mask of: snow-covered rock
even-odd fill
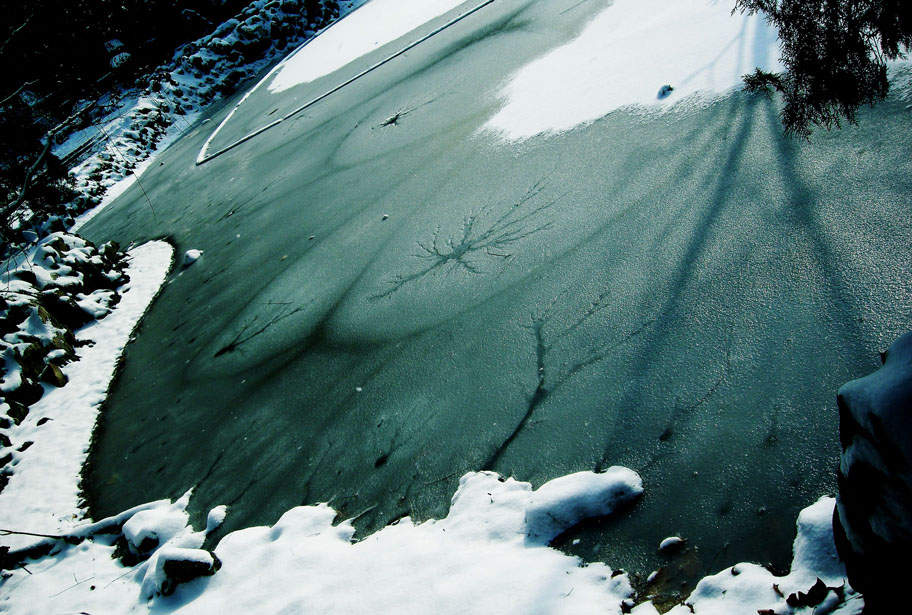
[[[662,553],[672,553],[682,548],[685,542],[681,537],[675,536],[664,538],[661,542],[658,549]]]
[[[896,564],[905,560],[912,546],[912,410],[912,333],[907,333],[894,342],[884,356],[884,365],[874,373],[843,385],[837,394],[840,416],[840,439],[842,446],[838,479],[838,525],[843,533],[837,529],[838,544],[853,585],[863,592],[868,603],[886,601],[904,584],[908,568]]]
[[[189,493],[173,507],[145,510],[137,513],[123,525],[123,534],[131,551],[137,555],[144,555],[154,551],[160,546],[165,544],[185,532],[188,524],[188,516],[185,510],[186,503],[185,499],[189,502]]]
[[[146,594],[150,596],[156,593],[165,596],[173,594],[177,586],[203,576],[210,576],[216,573],[221,567],[221,562],[217,556],[209,550],[173,547],[166,547],[159,550],[154,565],[150,567],[146,574],[143,585]]]
[[[526,509],[525,520],[530,539],[549,542],[562,533],[586,519],[609,515],[620,505],[632,500],[644,492],[640,476],[626,467],[614,466],[601,473],[581,472],[561,477],[546,483],[533,493],[531,502]]]
[[[185,252],[182,259],[182,267],[188,267],[197,261],[202,255],[202,251],[197,249],[190,249]]]
[[[75,235],[55,231],[39,242],[23,262],[11,261],[0,277],[5,292],[0,300],[0,399],[7,407],[6,415],[19,424],[32,406],[45,394],[41,383],[62,387],[68,380],[60,368],[76,358],[74,333],[88,323],[106,317],[121,297],[116,290],[129,280],[123,271],[126,266],[125,254],[119,252],[116,244],[110,243],[98,247]]]

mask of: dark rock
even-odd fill
[[[813,586],[806,592],[799,592],[790,594],[786,601],[788,605],[794,608],[811,607],[819,605],[827,596],[829,589],[823,581],[818,578]]]
[[[166,557],[162,567],[165,577],[161,587],[161,593],[166,596],[173,594],[178,585],[201,577],[214,575],[221,567],[222,563],[212,551],[198,551],[207,555],[199,559],[190,559],[182,558],[179,554],[187,550],[175,549],[173,558],[171,553],[164,553],[159,557]]]
[[[40,343],[36,342],[28,345],[24,350],[17,358],[23,376],[23,380],[33,380],[37,378],[43,370],[45,365],[45,358],[47,351]]]
[[[40,385],[33,382],[25,381],[15,390],[7,393],[6,398],[6,402],[10,407],[6,414],[17,424],[20,424],[28,413],[28,407],[40,400],[43,395],[44,390]]]
[[[37,284],[37,278],[34,272],[28,269],[20,269],[12,272],[12,277],[30,284],[35,285]]]
[[[837,481],[838,487],[837,506],[834,515],[834,536],[838,552],[845,563],[850,584],[865,595],[865,613],[884,612],[899,588],[905,586],[906,567],[895,564],[905,560],[912,545],[912,446],[912,332],[896,340],[887,352],[883,367],[869,376],[852,381],[840,388],[837,398],[840,420],[840,441],[842,450]]]
[[[139,554],[149,554],[153,551],[158,547],[160,542],[158,538],[153,536],[147,536],[142,539],[139,545],[136,546],[136,550],[137,550]]]
[[[17,306],[10,306],[5,318],[0,319],[0,335],[5,335],[17,331],[20,325],[30,314],[30,309],[26,306],[21,305]]]
[[[62,387],[67,384],[68,378],[57,365],[50,363],[45,366],[45,367],[40,376],[40,381],[57,387]]]
[[[14,399],[8,393],[5,399],[5,401],[9,407],[7,414],[8,418],[16,425],[20,424],[24,418],[28,415],[28,408],[23,404]]]
[[[39,302],[41,306],[49,315],[55,324],[69,330],[76,330],[89,323],[93,318],[78,305],[73,297],[65,295],[58,289],[47,291],[39,295]]]

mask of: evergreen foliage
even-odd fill
[[[781,115],[786,132],[808,138],[813,124],[828,129],[839,126],[842,120],[855,124],[857,108],[866,104],[871,105],[885,98],[889,89],[886,61],[901,57],[912,45],[912,4],[907,0],[736,0],[736,11],[765,14],[769,23],[778,29],[785,71],[780,74],[758,71],[744,78],[748,90],[770,92],[773,88],[783,94],[785,105]]]

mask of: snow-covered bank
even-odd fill
[[[742,76],[757,67],[773,71],[780,70],[777,32],[759,15],[732,14],[731,3],[696,0],[617,0],[590,23],[575,40],[536,59],[515,73],[501,93],[505,105],[484,127],[510,140],[521,140],[541,133],[566,131],[578,125],[593,121],[617,109],[635,105],[651,109],[664,109],[684,100],[695,101],[726,92],[742,83]],[[673,89],[660,94],[663,85],[670,85]]]
[[[130,569],[114,558],[116,534],[97,534],[73,547],[62,544],[55,555],[25,562],[25,568],[4,572],[2,609],[17,613],[85,612],[124,613],[214,613],[218,612],[299,613],[633,613],[649,615],[659,613],[650,602],[637,600],[626,574],[601,563],[586,563],[546,546],[565,525],[541,521],[558,517],[572,524],[587,516],[610,513],[613,506],[636,497],[641,489],[637,475],[624,468],[610,468],[605,474],[580,473],[556,479],[533,491],[531,485],[486,472],[465,474],[446,518],[416,525],[407,518],[357,542],[350,521],[336,523],[337,513],[326,505],[294,507],[271,527],[248,528],[226,535],[212,553],[199,549],[205,534],[188,527],[186,511],[189,493],[175,503],[155,502],[104,524],[121,526],[129,551],[152,548],[150,559]],[[858,614],[864,602],[846,584],[833,542],[831,521],[835,500],[826,497],[800,513],[791,574],[781,578],[754,564],[740,564],[703,580],[685,603],[671,610],[671,614],[726,615],[757,612],[781,614],[802,612]],[[197,578],[176,586],[166,563],[176,560],[204,566]],[[210,531],[223,517],[225,509],[215,509],[206,531]]]
[[[206,106],[231,92],[244,80],[249,79],[331,22],[344,16],[362,4],[365,0],[352,0],[335,3],[320,2],[318,14],[309,15],[302,0],[285,0],[281,3],[264,0],[254,0],[238,15],[222,24],[211,33],[178,49],[171,62],[156,69],[148,80],[148,84],[120,94],[121,98],[110,113],[71,135],[67,141],[55,147],[55,155],[62,156],[96,143],[94,152],[71,169],[80,193],[98,199],[105,197],[103,204],[91,211],[97,211],[111,200],[110,189],[126,178],[133,180],[141,174],[155,152],[165,148],[195,123]]]
[[[75,350],[79,359],[61,368],[69,383],[60,388],[45,386],[45,393],[19,425],[12,426],[7,432],[11,445],[13,473],[0,495],[0,515],[4,529],[52,534],[68,531],[83,521],[80,506],[79,479],[98,414],[122,351],[138,321],[156,294],[170,266],[172,249],[168,243],[154,242],[130,250],[128,271],[130,281],[121,290],[121,299],[116,308],[104,319],[91,323],[76,333],[77,340],[84,343]],[[2,539],[2,543],[15,549],[35,541],[32,536],[10,535]]]

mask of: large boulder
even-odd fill
[[[866,613],[890,612],[890,606],[905,586],[908,567],[897,562],[906,562],[912,545],[912,333],[907,333],[896,341],[883,356],[883,366],[872,374],[845,384],[838,392],[842,452],[838,476],[838,494],[834,526],[837,548],[846,565],[850,584],[865,595]]]

